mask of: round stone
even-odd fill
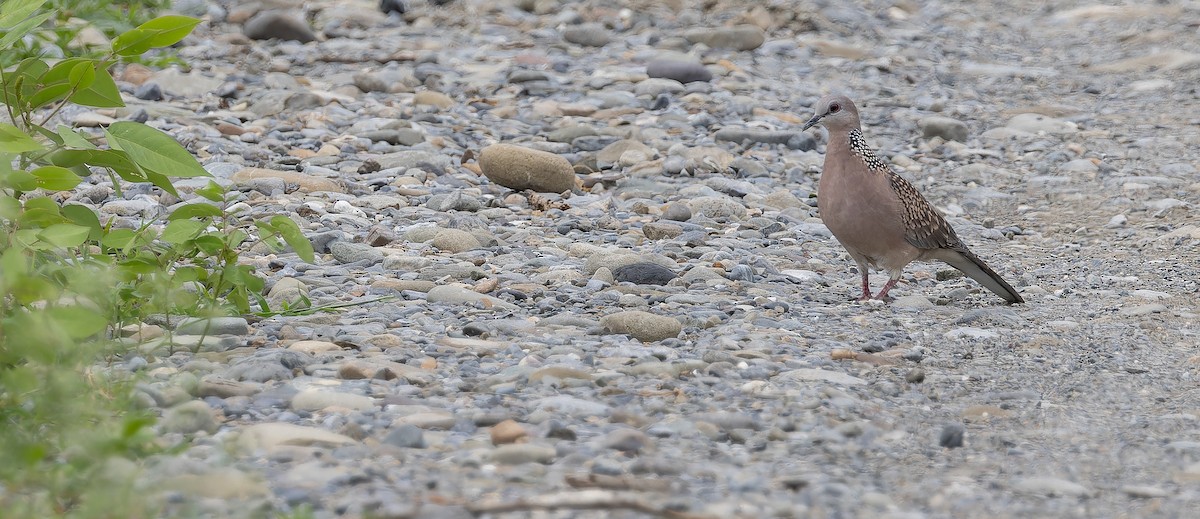
[[[539,192],[558,193],[571,190],[576,187],[576,177],[573,167],[566,159],[556,154],[508,144],[494,144],[483,149],[479,157],[479,166],[485,176],[497,184],[516,190],[531,190]]]

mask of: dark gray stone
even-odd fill
[[[636,263],[616,268],[613,272],[614,278],[617,282],[628,282],[636,284],[664,285],[675,279],[676,275],[673,271],[663,266],[653,263]]]
[[[673,60],[656,60],[649,63],[646,68],[646,74],[652,78],[663,78],[676,80],[681,83],[700,82],[707,82],[713,80],[713,75],[703,64],[696,62]]]
[[[945,425],[942,430],[939,437],[939,445],[946,448],[957,448],[963,446],[965,429],[962,424],[955,423]]]
[[[160,85],[155,82],[151,81],[143,84],[136,89],[134,95],[139,99],[150,101],[160,101],[164,99],[163,91]]]
[[[243,32],[249,39],[264,40],[274,39],[298,41],[304,43],[315,41],[316,37],[306,21],[299,17],[287,12],[271,10],[260,12],[244,23]]]

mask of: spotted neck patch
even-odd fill
[[[849,144],[850,150],[862,160],[871,170],[885,172],[891,172],[888,164],[881,159],[875,154],[874,150],[869,147],[860,129],[854,129],[849,132]]]

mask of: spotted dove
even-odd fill
[[[804,125],[803,131],[819,123],[827,129],[829,135],[823,171],[819,180],[818,205],[822,220],[855,261],[861,273],[862,300],[870,299],[869,266],[887,271],[890,278],[875,298],[883,300],[900,278],[904,267],[912,261],[940,260],[961,271],[1010,303],[1024,302],[1021,295],[967,247],[936,209],[908,182],[892,170],[867,144],[861,131],[858,110],[849,98],[839,95],[825,96],[816,103],[814,116]]]

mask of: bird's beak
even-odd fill
[[[819,121],[823,118],[824,114],[815,115],[803,126],[802,131],[806,131],[813,126],[819,123]]]

